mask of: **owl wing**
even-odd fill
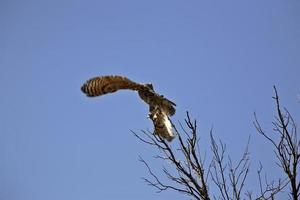
[[[119,76],[115,75],[116,76],[110,75],[112,76],[101,76],[89,79],[82,85],[81,90],[84,93],[89,97],[93,97],[115,92],[121,89],[140,90],[145,86],[143,85],[135,82],[123,76]]]

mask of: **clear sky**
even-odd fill
[[[146,169],[138,160],[138,155],[143,156],[157,171],[162,165],[151,157],[157,152],[141,143],[131,134],[130,130],[152,129],[152,124],[146,117],[148,108],[134,93],[125,91],[110,95],[91,99],[84,96],[79,89],[85,80],[98,75],[121,74],[140,82],[152,82],[156,90],[177,103],[177,114],[172,118],[174,122],[183,121],[187,109],[198,121],[202,139],[201,143],[203,152],[209,147],[207,138],[210,128],[214,127],[215,136],[221,138],[228,146],[228,150],[235,158],[241,153],[249,135],[252,135],[250,148],[252,160],[251,164],[253,174],[257,169],[259,159],[263,162],[270,176],[276,178],[278,174],[270,147],[263,139],[256,134],[252,123],[255,110],[268,131],[272,129],[270,125],[274,111],[272,86],[276,84],[283,103],[291,112],[299,124],[300,118],[300,104],[297,96],[300,92],[300,0],[253,0],[249,1],[231,0],[224,1],[182,0],[153,0],[149,1],[133,0],[53,0],[49,1],[31,0],[0,0],[0,7],[0,135],[0,200],[97,200],[102,199],[111,200],[124,199],[139,200],[187,199],[173,192],[155,193],[155,189],[146,185],[140,178],[148,175]],[[250,178],[250,186],[258,183]]]

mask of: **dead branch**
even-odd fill
[[[188,195],[198,200],[210,200],[208,189],[207,178],[208,174],[204,169],[203,159],[199,155],[197,132],[197,126],[196,121],[192,121],[190,118],[189,113],[187,113],[187,117],[185,121],[185,125],[189,128],[186,131],[181,124],[182,129],[185,134],[185,137],[182,136],[174,125],[173,126],[179,142],[179,148],[173,149],[171,145],[160,137],[149,132],[142,131],[145,136],[146,137],[142,137],[135,133],[134,134],[138,139],[145,143],[149,145],[154,146],[158,149],[161,154],[154,157],[160,159],[161,159],[168,163],[171,163],[173,169],[165,168],[165,166],[162,170],[165,176],[170,182],[169,184],[165,183],[158,178],[150,168],[148,163],[140,157],[140,161],[145,164],[152,179],[144,178],[148,185],[155,187],[159,192],[169,189]],[[178,159],[180,156],[184,158],[183,160]],[[172,172],[175,170],[177,173]]]
[[[249,139],[246,148],[241,158],[236,165],[233,164],[232,159],[228,155],[228,161],[225,160],[226,146],[220,140],[218,145],[211,132],[211,150],[213,154],[213,163],[212,167],[211,176],[213,182],[217,187],[220,193],[219,199],[226,200],[237,199],[235,200],[241,199],[241,195],[244,187],[247,176],[248,176],[250,164],[249,163],[249,153],[248,151]]]
[[[290,189],[290,195],[293,200],[297,200],[300,194],[300,183],[298,179],[298,171],[300,159],[300,142],[297,138],[297,127],[295,122],[289,111],[285,107],[282,111],[280,104],[279,98],[276,87],[274,85],[274,91],[275,95],[273,98],[275,101],[276,109],[276,113],[275,118],[273,122],[273,134],[271,135],[266,133],[262,128],[255,113],[254,114],[255,119],[254,124],[258,133],[268,140],[273,146],[275,150],[275,155],[278,162],[277,165],[283,170],[287,177],[289,181]],[[261,197],[264,197],[263,193]]]

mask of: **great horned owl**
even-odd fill
[[[121,76],[101,76],[90,79],[83,84],[81,88],[82,92],[86,94],[89,97],[93,97],[115,92],[121,89],[128,89],[132,90],[137,91],[140,97],[143,101],[149,105],[149,116],[153,123],[154,127],[154,133],[164,139],[171,141],[175,137],[172,131],[172,125],[170,121],[169,116],[175,115],[175,108],[176,104],[159,94],[154,91],[152,84],[143,84],[137,83],[125,77]]]

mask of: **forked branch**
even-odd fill
[[[283,170],[286,175],[289,182],[290,188],[290,195],[291,199],[296,200],[300,197],[300,185],[298,173],[300,158],[300,142],[297,137],[297,127],[295,122],[292,116],[289,111],[285,108],[283,109],[281,108],[279,98],[276,87],[274,85],[274,91],[275,95],[273,98],[275,101],[276,111],[275,118],[273,122],[273,133],[272,135],[263,130],[255,113],[254,114],[255,119],[254,124],[258,133],[264,137],[273,145],[277,161],[278,166]]]

